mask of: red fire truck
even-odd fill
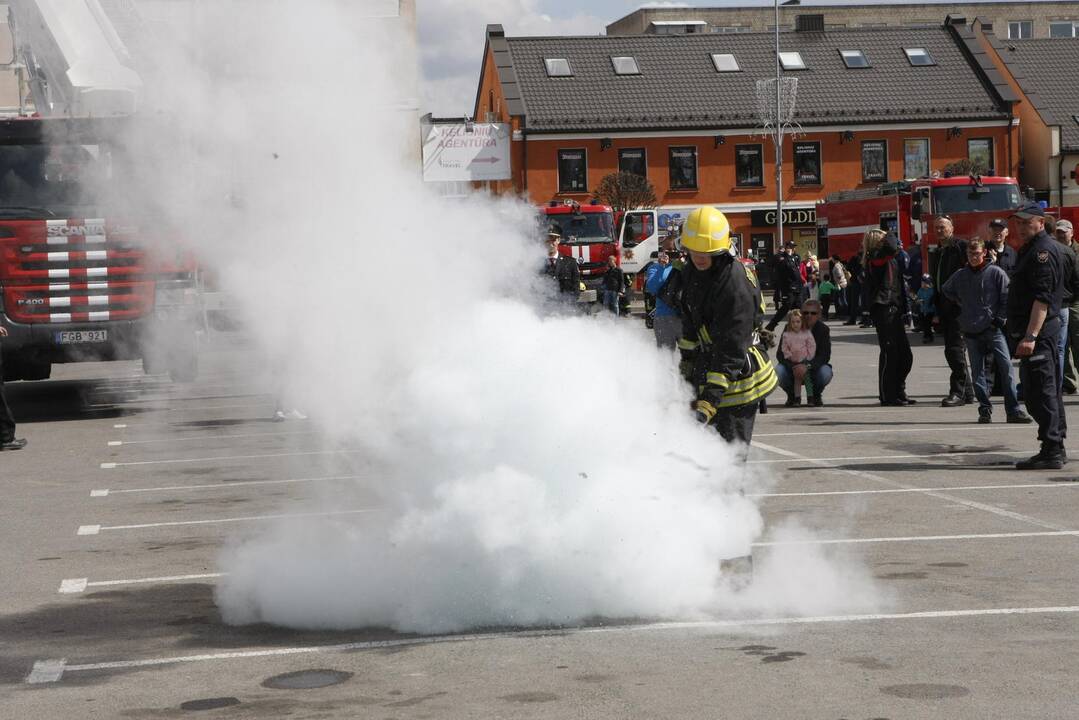
[[[973,176],[929,178],[885,184],[872,188],[835,192],[817,205],[818,245],[820,257],[838,255],[845,260],[860,250],[864,233],[868,229],[879,228],[896,232],[905,247],[909,247],[919,237],[922,241],[923,259],[927,264],[929,248],[938,244],[934,227],[934,218],[948,214],[953,220],[955,235],[961,238],[989,237],[989,222],[996,217],[1008,220],[1010,226],[1009,241],[1018,244],[1017,226],[1008,216],[1025,201],[1015,179],[1007,177]]]
[[[612,208],[594,201],[590,204],[582,205],[574,201],[563,202],[553,201],[542,209],[541,218],[544,232],[551,230],[557,231],[561,236],[559,253],[574,258],[579,264],[582,281],[588,290],[598,291],[594,294],[600,298],[599,290],[608,267],[608,258],[612,256],[619,257],[615,234],[614,214]]]
[[[196,329],[200,318],[195,260],[172,243],[163,228],[136,227],[132,207],[119,216],[131,219],[118,221],[102,213],[104,207],[115,207],[119,199],[112,195],[113,182],[126,166],[121,146],[113,140],[125,125],[122,118],[17,118],[0,121],[0,324],[9,331],[2,344],[5,379],[48,379],[52,363],[94,360],[142,359],[147,373],[169,372],[176,381],[190,381],[197,375]]]

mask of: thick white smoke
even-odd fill
[[[154,115],[176,128],[165,143],[156,130],[139,138],[144,161],[140,183],[190,236],[243,306],[260,343],[287,365],[294,391],[331,439],[362,449],[363,473],[380,498],[378,513],[280,524],[261,537],[231,546],[221,560],[225,577],[216,593],[224,618],[231,623],[266,622],[306,628],[392,627],[403,631],[440,632],[483,626],[573,623],[592,616],[682,618],[742,607],[719,572],[719,559],[747,554],[762,531],[761,513],[740,491],[761,481],[736,464],[715,433],[693,422],[673,354],[657,350],[649,335],[634,322],[562,316],[543,304],[532,210],[515,199],[440,200],[425,190],[419,178],[417,113],[399,109],[414,94],[413,45],[399,26],[355,19],[346,2],[215,3],[178,28],[180,49],[160,62],[167,83],[152,82]],[[848,584],[822,588],[773,584],[772,607],[796,611],[810,595],[832,608],[861,603]],[[340,510],[341,496],[325,499]]]

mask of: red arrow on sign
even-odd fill
[[[499,162],[499,158],[493,157],[486,158],[477,158],[472,160],[470,164],[485,163],[489,163],[493,164]]]

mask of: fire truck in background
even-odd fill
[[[837,255],[846,260],[860,251],[865,231],[875,228],[895,231],[905,248],[921,238],[924,267],[929,268],[929,248],[939,245],[933,221],[941,215],[951,216],[955,234],[959,238],[989,237],[989,222],[997,217],[1009,221],[1009,242],[1019,245],[1016,223],[1009,215],[1026,201],[1015,178],[973,175],[969,176],[929,178],[885,184],[878,187],[835,192],[817,205],[818,244],[820,257]]]
[[[122,195],[115,189],[134,161],[125,154],[124,138],[135,110],[141,82],[98,0],[12,0],[9,11],[17,61],[6,69],[17,76],[20,106],[0,121],[0,322],[9,332],[2,345],[5,379],[48,379],[53,363],[98,360],[142,359],[146,373],[168,372],[175,381],[191,381],[198,373],[198,265],[153,218],[142,217],[138,207],[117,208]]]

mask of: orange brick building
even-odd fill
[[[507,38],[498,25],[489,26],[474,111],[475,119],[509,123],[512,127],[511,180],[490,185],[495,192],[518,192],[537,204],[566,199],[587,200],[603,176],[621,169],[646,175],[653,184],[663,213],[673,220],[704,204],[715,205],[729,215],[742,246],[768,256],[775,248],[775,166],[772,139],[762,133],[756,83],[776,76],[773,34],[589,37]],[[949,18],[939,27],[825,30],[809,16],[795,31],[780,33],[784,76],[799,79],[794,114],[796,135],[785,138],[783,157],[784,239],[793,239],[804,253],[816,251],[814,203],[834,191],[923,176],[963,158],[981,159],[999,174],[1013,175],[1017,169],[1016,95],[971,35],[963,18]]]

